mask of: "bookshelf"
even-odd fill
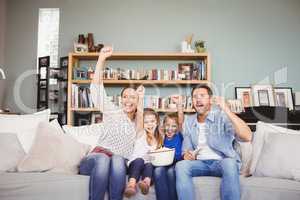
[[[178,85],[182,86],[189,85],[194,85],[202,83],[210,83],[211,79],[211,62],[209,53],[195,53],[161,52],[115,52],[106,60],[117,61],[178,61],[178,62],[182,61],[186,62],[187,61],[205,61],[205,80],[118,80],[114,79],[104,80],[104,85],[118,86],[121,87],[128,85],[143,85],[151,87],[152,86],[174,86]],[[74,112],[94,112],[99,111],[94,108],[88,107],[82,108],[77,106],[76,108],[72,106],[72,85],[87,85],[91,83],[91,80],[82,80],[74,79],[74,68],[79,66],[81,61],[97,61],[99,54],[97,53],[69,53],[68,66],[68,98],[67,113],[68,125],[73,125],[73,116]],[[164,109],[156,109],[156,111],[160,113],[171,112],[176,112],[176,110]],[[192,109],[184,109],[184,112],[189,113],[195,112]]]

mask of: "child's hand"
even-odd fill
[[[108,46],[104,47],[103,47],[100,52],[98,60],[103,61],[104,61],[109,57],[112,55],[113,51],[112,47]]]
[[[146,134],[147,133],[153,134],[155,131],[155,127],[145,127]]]

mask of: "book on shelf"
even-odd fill
[[[161,69],[157,68],[153,69],[133,69],[117,68],[107,67],[104,69],[103,76],[103,80],[207,80],[207,64],[205,60],[201,60],[195,63],[179,63],[176,70],[174,66],[170,67],[173,69]],[[91,78],[90,74],[93,74],[94,72],[91,67],[83,67],[74,69],[74,80],[90,80]]]
[[[166,97],[162,97],[154,95],[148,95],[144,96],[144,108],[151,108],[155,110],[163,110],[161,111],[168,110],[172,110],[176,111],[177,109],[176,103],[174,99],[175,96],[179,96],[177,95],[173,95]],[[192,103],[191,96],[186,96],[182,95],[182,105],[184,110],[192,110]],[[121,98],[118,94],[118,96],[109,96],[108,99],[113,103],[118,106],[121,106]]]
[[[72,99],[71,104],[72,108],[92,108],[94,107],[91,99],[90,88],[88,87],[80,86],[76,84],[72,84]]]

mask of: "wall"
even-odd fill
[[[9,94],[6,103],[15,109],[15,102],[12,92],[16,80],[24,71],[36,68],[38,8],[57,7],[61,8],[60,45],[60,56],[65,56],[72,48],[72,44],[78,34],[90,32],[94,33],[96,42],[101,42],[114,45],[116,51],[178,51],[180,42],[188,33],[194,33],[196,39],[204,39],[207,43],[208,49],[212,56],[212,79],[220,89],[223,83],[227,88],[226,96],[232,98],[234,93],[234,86],[245,86],[259,82],[284,83],[279,86],[290,86],[299,92],[300,88],[300,81],[298,77],[300,73],[299,59],[300,55],[300,1],[296,0],[192,0],[181,1],[167,0],[162,1],[150,0],[129,0],[125,1],[115,0],[106,1],[102,0],[63,0],[59,1],[41,0],[29,0],[25,1],[12,0],[8,1],[7,45],[5,56],[9,79]],[[21,88],[21,99],[26,106],[34,108],[36,100],[35,78],[32,76],[24,81]]]
[[[0,0],[0,65],[4,70],[4,50],[5,38],[6,24],[5,26],[6,18],[6,0]]]

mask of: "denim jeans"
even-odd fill
[[[221,160],[192,160],[194,161],[185,160],[181,161],[176,164],[176,184],[177,192],[179,200],[195,200],[195,193],[193,184],[192,177],[203,176],[209,176],[222,177],[220,192],[222,200],[240,200],[240,193],[239,170],[238,165],[236,160],[231,158],[225,158]]]
[[[137,158],[130,163],[128,171],[128,178],[135,178],[137,182],[140,178],[141,176],[143,180],[145,177],[149,177],[152,181],[153,167],[151,163],[144,163],[144,160],[141,158]]]
[[[123,197],[123,192],[125,187],[126,181],[126,167],[125,160],[123,157],[115,155],[109,158],[106,154],[100,153],[93,153],[83,158],[80,164],[80,174],[90,176],[89,191],[89,200],[100,200],[104,199],[105,193],[108,189],[109,195],[109,200],[121,200]]]
[[[176,187],[175,164],[170,166],[162,167],[156,167],[154,170],[154,181],[156,196],[157,200],[177,200]]]

